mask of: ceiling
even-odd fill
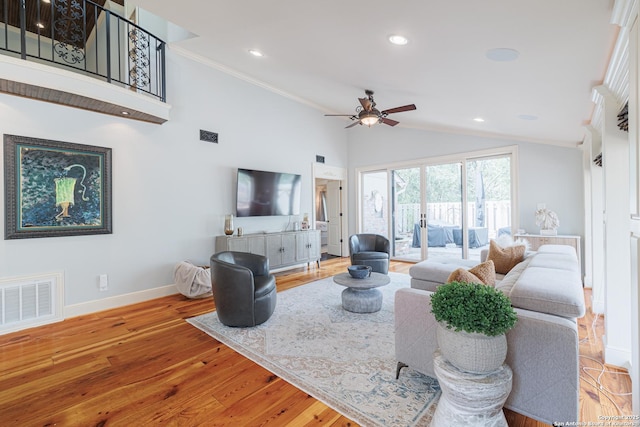
[[[327,113],[353,114],[365,89],[373,89],[379,110],[415,103],[417,110],[390,115],[400,126],[571,146],[575,146],[584,139],[584,125],[589,123],[593,109],[592,88],[602,83],[617,34],[617,26],[610,23],[614,0],[585,1],[581,0],[472,0],[450,1],[418,0],[351,2],[331,0],[309,2],[296,0],[249,1],[181,0],[179,9],[174,0],[132,0],[135,4],[197,35],[193,38],[174,43],[173,47],[207,58],[229,72],[315,107],[320,115]],[[496,48],[515,49],[519,54],[515,61],[496,61],[486,58],[487,51]],[[401,34],[410,40],[405,46],[392,45],[387,39],[391,34]],[[340,128],[351,124],[347,117],[325,117]],[[375,132],[375,128],[357,126],[344,132]],[[249,49],[258,49],[265,55],[260,58],[250,55]],[[484,122],[473,121],[479,116]]]

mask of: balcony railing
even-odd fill
[[[154,97],[166,102],[165,71],[165,43],[152,34],[99,4],[86,0],[0,0],[0,51],[27,60],[47,62],[98,78]]]

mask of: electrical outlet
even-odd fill
[[[103,274],[99,276],[99,290],[102,291],[107,291],[108,289],[108,276],[105,274]]]

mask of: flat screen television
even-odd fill
[[[237,217],[266,216],[300,215],[301,175],[294,174],[244,169],[239,168],[237,175],[237,196],[236,213]]]

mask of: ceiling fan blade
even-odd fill
[[[360,122],[359,120],[357,121],[356,121],[353,123],[345,127],[345,129],[347,129],[355,126],[361,123]]]
[[[372,104],[369,98],[358,98],[364,110],[369,111],[371,110],[372,106]]]
[[[390,126],[394,126],[398,124],[399,124],[399,122],[391,119],[385,118],[380,118],[381,122]]]
[[[382,111],[381,113],[384,114],[388,114],[402,112],[407,111],[416,110],[416,108],[415,104],[409,104],[411,105],[407,105],[390,109]]]

